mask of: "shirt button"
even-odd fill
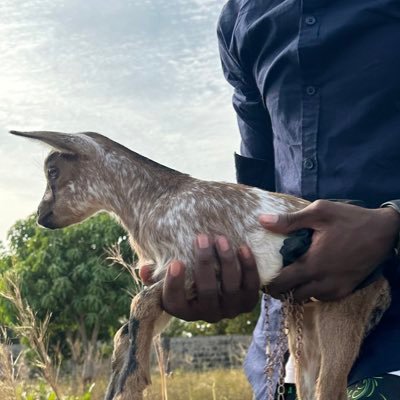
[[[315,17],[313,16],[307,16],[305,19],[305,23],[310,26],[314,25],[316,22],[317,21]]]
[[[313,96],[316,92],[316,88],[313,86],[309,86],[306,88],[306,92],[309,96]]]
[[[304,168],[308,170],[312,170],[313,169],[315,165],[314,160],[310,158],[306,158],[305,160],[304,158],[303,164]]]

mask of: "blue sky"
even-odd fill
[[[48,149],[38,144],[8,135],[8,129],[28,130],[33,129],[59,130],[67,132],[98,131],[155,160],[200,178],[234,181],[233,153],[238,147],[239,137],[231,102],[231,89],[222,76],[217,47],[216,24],[219,13],[225,1],[215,0],[2,0],[0,7],[2,18],[0,22],[0,52],[2,59],[0,70],[0,239],[4,239],[8,228],[19,218],[23,218],[36,209],[45,186],[42,164]]]

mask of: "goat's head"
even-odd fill
[[[98,192],[101,188],[101,181],[102,177],[100,171],[104,170],[104,165],[101,161],[105,150],[101,144],[100,135],[92,133],[69,134],[43,131],[35,132],[25,132],[11,131],[10,133],[44,142],[54,148],[45,161],[45,173],[47,180],[47,185],[44,195],[38,208],[38,223],[43,226],[52,229],[62,228],[82,221],[101,209]]]

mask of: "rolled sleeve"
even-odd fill
[[[238,125],[241,137],[240,156],[236,154],[235,159],[237,170],[238,182],[271,191],[275,190],[274,154],[273,143],[273,134],[269,114],[263,103],[260,93],[251,73],[247,72],[242,69],[238,60],[229,49],[231,40],[229,41],[222,22],[220,21],[217,32],[218,34],[219,48],[223,72],[226,80],[233,86],[234,90],[232,101],[237,117]],[[254,175],[253,179],[248,178]],[[245,176],[245,181],[241,178]],[[253,159],[256,161],[247,161]],[[248,166],[250,169],[246,170]]]

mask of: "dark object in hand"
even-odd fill
[[[312,240],[313,230],[311,229],[300,229],[300,230],[290,233],[288,238],[284,240],[284,242],[280,252],[283,257],[283,265],[284,267],[293,263],[300,257],[307,252],[311,244]],[[329,199],[329,201],[338,202],[357,206],[362,207],[366,207],[365,202],[360,200],[348,199]]]
[[[284,240],[282,248],[280,249],[280,253],[283,257],[283,265],[284,267],[293,263],[300,257],[307,252],[312,242],[313,229],[301,229],[290,234],[289,237]]]

